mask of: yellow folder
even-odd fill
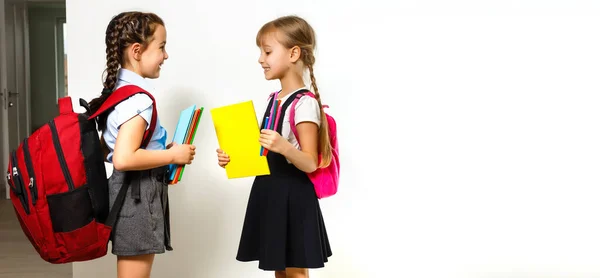
[[[260,156],[260,150],[261,146],[259,142],[260,131],[252,100],[239,103],[211,109],[211,114],[220,148],[229,155],[230,161],[225,168],[229,179],[254,176],[269,175],[270,171],[266,156]]]

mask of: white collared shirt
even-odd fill
[[[146,94],[137,94],[118,104],[112,112],[108,115],[106,128],[103,133],[103,137],[110,151],[107,160],[112,163],[112,157],[117,136],[118,131],[121,125],[139,114],[143,118],[145,119],[147,124],[146,128],[148,130],[152,115],[152,101]],[[136,85],[151,93],[153,89],[144,78],[134,72],[121,68],[119,71],[116,89],[126,85]],[[151,150],[162,150],[166,148],[167,131],[161,125],[157,115],[157,125],[149,143],[146,149]]]

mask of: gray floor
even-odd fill
[[[39,278],[72,278],[72,264],[54,265],[46,262],[40,258],[38,253],[34,249],[22,231],[15,214],[11,201],[5,199],[4,186],[0,185],[0,225],[0,278]]]

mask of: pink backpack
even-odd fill
[[[318,168],[315,172],[307,174],[314,185],[318,199],[325,198],[336,194],[338,189],[340,168],[339,153],[337,138],[337,129],[336,122],[333,117],[326,113],[325,112],[328,123],[329,134],[332,150],[332,159],[330,165],[324,168]],[[296,95],[296,99],[292,102],[290,113],[290,123],[291,129],[299,143],[299,138],[296,127],[295,120],[295,107],[300,98],[305,95],[315,98],[314,93],[307,91]],[[321,154],[319,154],[319,164],[321,161]],[[325,104],[323,108],[329,108]]]

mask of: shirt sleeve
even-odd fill
[[[146,129],[148,129],[151,121],[152,113],[152,100],[147,95],[143,94],[137,94],[132,96],[128,99],[122,102],[115,107],[115,111],[117,112],[116,123],[118,129],[124,123],[128,121],[137,115],[140,115],[146,122]]]
[[[320,127],[321,121],[321,115],[319,105],[317,100],[309,96],[302,96],[298,101],[295,108],[295,118],[294,116],[295,124],[297,125],[302,122],[313,122]]]

